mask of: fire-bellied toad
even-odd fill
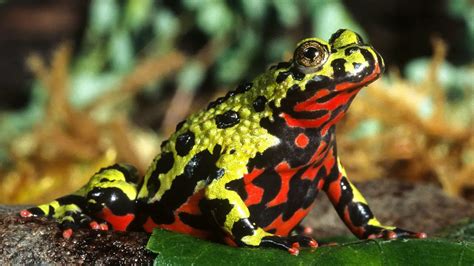
[[[343,116],[359,90],[379,77],[384,69],[383,59],[371,46],[364,43],[360,36],[350,30],[339,30],[326,42],[316,38],[303,39],[297,46],[292,60],[275,65],[249,83],[242,84],[235,90],[209,104],[207,108],[190,116],[179,124],[168,140],[162,143],[161,149],[140,183],[135,169],[129,165],[118,164],[102,169],[92,177],[89,183],[73,194],[62,197],[52,202],[22,211],[20,216],[46,216],[55,218],[62,224],[64,237],[70,237],[73,229],[79,226],[89,226],[96,229],[143,230],[149,232],[158,227],[203,238],[221,239],[231,245],[258,247],[262,246],[281,248],[295,254],[304,246],[316,247],[318,243],[308,236],[290,234],[310,210],[319,190],[325,191],[345,224],[359,238],[425,237],[424,233],[415,233],[390,226],[382,226],[372,213],[365,199],[349,180],[337,154],[335,132],[336,124]]]

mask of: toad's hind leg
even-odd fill
[[[328,177],[326,178],[324,188],[330,200],[336,209],[339,215],[349,229],[359,238],[384,238],[388,239],[409,237],[414,238],[425,238],[427,234],[413,232],[398,228],[394,226],[386,226],[381,224],[374,216],[365,199],[356,187],[350,182],[344,169],[340,163],[339,159],[337,159]]]
[[[219,179],[213,180],[205,190],[205,198],[202,203],[201,209],[205,210],[218,225],[238,246],[261,247],[271,247],[286,250],[292,254],[297,256],[300,247],[317,247],[317,242],[310,237],[301,235],[291,236],[279,236],[268,232],[251,221],[250,217],[250,213],[248,208],[238,193],[229,189],[226,185],[229,181],[225,175]]]
[[[126,230],[128,226],[133,220],[135,216],[135,201],[137,193],[137,185],[138,177],[136,169],[131,166],[123,164],[116,164],[106,168],[103,168],[91,177],[88,183],[72,194],[61,197],[49,203],[40,205],[20,211],[20,216],[25,217],[48,217],[57,220],[60,224],[65,238],[69,238],[72,234],[73,230],[79,227],[90,227],[93,229],[108,230],[110,225],[115,230]]]

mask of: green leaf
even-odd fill
[[[272,249],[235,248],[163,230],[157,229],[153,233],[148,243],[147,248],[158,254],[155,261],[155,265],[275,265],[411,265],[474,265],[474,242],[431,238],[427,239],[413,239],[385,241],[381,240],[354,241],[333,246],[322,246],[315,250],[303,249],[298,256],[293,256],[284,251]]]
[[[463,221],[462,221],[458,224],[457,224],[445,229],[440,235],[441,237],[456,240],[462,240],[474,243],[474,220],[472,219],[467,219]]]

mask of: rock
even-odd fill
[[[54,221],[43,218],[22,218],[18,216],[18,211],[23,208],[16,207],[0,206],[0,265],[15,264],[125,264],[151,264],[155,256],[145,248],[149,235],[143,232],[130,232],[96,231],[85,229],[78,229],[70,240],[62,238],[62,232]]]
[[[74,264],[82,263],[93,264],[152,264],[155,255],[145,249],[149,235],[143,232],[133,232],[95,231],[87,229],[80,229],[76,231],[71,239],[63,239],[61,231],[56,222],[43,218],[19,218],[18,213],[23,207],[0,206],[0,265],[9,264]],[[441,229],[456,223],[467,217],[474,218],[474,208],[467,201],[446,196],[441,189],[431,184],[408,184],[400,181],[387,179],[380,179],[358,184],[356,184],[368,201],[373,211],[381,222],[388,225],[394,225],[410,230],[427,232],[429,237]],[[349,231],[341,221],[325,196],[319,195],[314,209],[303,224],[313,227],[315,239],[333,236],[350,235]]]
[[[407,230],[422,232],[426,232],[428,236],[432,236],[441,229],[457,223],[464,218],[474,218],[474,210],[472,203],[460,198],[455,198],[447,196],[441,189],[433,184],[419,183],[409,183],[393,179],[378,179],[362,183],[356,183],[356,186],[361,192],[367,200],[374,214],[381,223],[385,225],[394,225]],[[346,227],[327,198],[324,193],[320,193],[313,209],[303,223],[305,225],[313,228],[315,240],[331,236],[352,235]]]

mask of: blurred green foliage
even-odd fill
[[[154,1],[150,0],[91,0],[89,16],[83,39],[71,64],[70,77],[70,99],[73,106],[80,107],[86,105],[106,92],[118,88],[122,79],[136,67],[141,58],[163,55],[177,49],[190,55],[190,59],[180,71],[165,80],[155,80],[150,83],[145,93],[149,95],[160,95],[167,94],[166,89],[209,93],[222,88],[232,89],[239,81],[253,78],[271,63],[287,59],[295,43],[303,37],[314,36],[326,39],[339,28],[349,28],[356,31],[367,39],[363,29],[354,21],[341,0],[264,0],[260,1],[244,0],[229,1],[211,0]],[[28,110],[11,114],[4,114],[0,120],[0,145],[4,148],[12,137],[34,124],[41,116],[43,100],[41,84],[37,83],[33,86],[34,96]],[[442,67],[439,77],[443,85],[449,88],[448,94],[452,100],[462,99],[463,95],[462,86],[473,86],[473,70],[462,66],[452,66],[448,62]],[[451,0],[448,4],[452,14],[465,20],[470,30],[465,42],[473,43],[474,38],[474,8],[469,0]],[[405,70],[406,76],[413,80],[421,80],[426,72],[428,59],[415,59]],[[207,47],[212,47],[211,55],[205,59],[194,57],[199,51]],[[377,128],[376,122],[369,122],[364,128]],[[0,158],[6,151],[0,148]]]
[[[271,62],[281,60],[281,55],[292,50],[295,42],[304,36],[311,35],[327,38],[336,30],[342,27],[356,29],[361,32],[339,0],[327,1],[316,0],[306,1],[287,1],[283,0],[255,1],[242,0],[230,2],[214,0],[199,1],[195,0],[186,0],[165,4],[148,0],[140,1],[133,0],[123,1],[121,5],[112,0],[91,1],[90,17],[84,40],[72,72],[74,96],[71,100],[79,106],[91,100],[102,91],[92,84],[112,84],[119,81],[122,76],[135,66],[138,57],[143,57],[163,54],[183,45],[185,50],[192,53],[202,48],[202,43],[206,44],[215,41],[218,45],[215,49],[215,61],[207,66],[199,62],[194,61],[186,65],[174,78],[179,89],[192,90],[198,89],[210,76],[212,84],[222,87],[228,87],[244,79],[251,78],[261,71]],[[303,24],[305,32],[299,32]],[[101,86],[108,89],[113,86]]]

